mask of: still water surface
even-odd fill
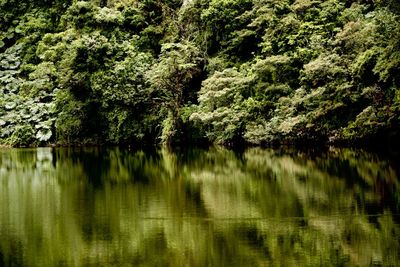
[[[236,152],[219,148],[178,150],[158,149],[149,151],[137,150],[86,148],[42,148],[38,149],[0,149],[0,266],[225,266],[400,266],[400,200],[399,159],[396,155],[383,157],[361,151],[345,149],[332,149],[322,152],[261,149],[257,148]]]

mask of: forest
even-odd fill
[[[361,144],[379,141],[393,142],[399,139],[400,125],[400,2],[393,0],[94,0],[85,1],[65,0],[0,0],[0,145],[21,147],[26,146],[101,144],[219,144],[223,145],[328,144]]]

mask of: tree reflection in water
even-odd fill
[[[291,266],[366,265],[377,264],[400,265],[400,227],[399,222],[400,194],[397,161],[359,150],[337,149],[321,152],[251,148],[239,153],[221,148],[178,150],[161,149],[132,151],[116,148],[103,149],[97,148],[42,148],[38,149],[0,149],[0,265],[54,266],[61,265],[73,266],[88,265],[199,266],[266,266],[270,265]]]

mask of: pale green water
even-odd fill
[[[240,153],[214,148],[207,150],[196,149],[174,152],[163,149],[151,151],[131,151],[119,149],[62,149],[43,148],[39,149],[0,149],[0,266],[240,266],[400,266],[400,202],[399,159],[395,156],[384,158],[360,151],[341,149],[315,153],[297,151],[250,149]]]

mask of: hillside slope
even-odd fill
[[[247,144],[262,145],[274,143],[335,142],[355,143],[384,138],[396,139],[399,133],[400,94],[400,4],[395,0],[189,0],[150,0],[30,1],[2,0],[0,4],[0,143],[15,146],[45,145],[50,143],[65,144],[100,143],[120,144],[133,143],[189,143],[209,142],[223,144]]]

